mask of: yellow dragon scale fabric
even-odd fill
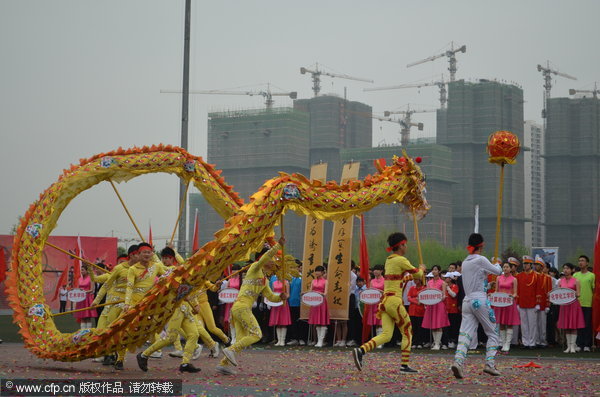
[[[18,325],[26,346],[39,357],[62,361],[76,361],[107,354],[124,347],[132,350],[142,345],[148,337],[162,327],[185,296],[203,285],[205,280],[217,280],[227,265],[237,260],[241,260],[270,240],[283,212],[289,210],[327,220],[334,220],[362,213],[382,203],[399,203],[421,218],[430,209],[424,195],[424,177],[419,167],[407,156],[361,181],[354,181],[344,184],[311,182],[301,175],[283,173],[267,182],[245,203],[224,180],[213,166],[177,147],[159,145],[150,147],[122,149],[80,160],[80,164],[71,166],[30,207],[22,219],[14,239],[12,254],[12,269],[6,282],[9,302],[14,312],[14,322]],[[74,197],[97,184],[109,180],[120,182],[145,174],[158,172],[170,173],[194,184],[206,199],[225,220],[224,227],[194,255],[159,280],[143,299],[104,329],[79,330],[73,333],[63,333],[57,329],[44,298],[42,271],[42,252],[46,241],[62,212]]]

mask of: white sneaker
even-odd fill
[[[303,340],[299,340],[298,343],[300,346],[305,346],[306,344],[307,343]]]
[[[220,352],[220,346],[218,342],[217,343],[216,341],[214,346],[210,351],[210,353],[209,357],[216,358],[219,356]]]
[[[237,374],[237,371],[233,368],[229,366],[222,366],[220,365],[216,367],[217,372],[224,375],[233,375]]]
[[[162,358],[162,351],[156,351],[149,356],[150,358],[154,358],[158,359]]]
[[[484,367],[484,368],[483,372],[493,376],[501,376],[501,373],[497,370],[495,366],[492,366],[488,364],[487,363]]]
[[[442,345],[441,348],[443,350],[448,350],[448,346],[446,345]]]
[[[174,357],[182,358],[183,356],[183,351],[179,350],[174,350],[176,351],[169,352],[169,356]]]
[[[456,343],[452,342],[449,342],[448,344],[448,348],[451,349],[455,349],[456,347]]]
[[[377,346],[377,349],[382,349],[384,346],[384,344],[380,344],[382,345]]]
[[[462,366],[455,363],[451,366],[451,369],[455,378],[460,379],[464,378],[463,377],[463,375]]]
[[[306,344],[309,346],[315,346],[317,342],[315,341],[310,341]]]
[[[591,352],[591,351],[590,347],[584,347],[583,351],[586,352]]]
[[[581,352],[582,348],[581,350],[581,347],[577,346],[575,349],[575,352]]]
[[[345,347],[347,346],[346,341],[340,341],[339,346],[340,347]]]
[[[192,356],[192,360],[197,360],[200,356],[202,352],[203,348],[203,346],[202,345],[198,345],[198,346],[195,350]]]
[[[287,346],[295,346],[299,344],[298,340],[290,340],[287,344]]]
[[[357,345],[355,341],[353,340],[351,340],[346,343],[346,347],[353,347]]]
[[[434,344],[431,348],[431,350],[440,350],[440,346],[436,344]]]
[[[223,348],[223,353],[230,363],[237,367],[238,364],[235,356],[235,352],[229,348],[225,348],[224,350]]]

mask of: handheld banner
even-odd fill
[[[224,303],[234,303],[237,298],[239,292],[240,291],[234,288],[226,288],[220,291],[218,296],[220,301]]]
[[[443,300],[443,295],[442,291],[432,288],[426,288],[419,292],[418,296],[419,302],[425,305],[431,306],[437,304]]]

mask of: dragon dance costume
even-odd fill
[[[139,262],[129,267],[126,278],[126,286],[125,290],[124,305],[121,309],[132,306],[141,300],[149,289],[153,286],[157,277],[167,273],[167,268],[163,263],[154,259],[146,266]],[[123,369],[123,364],[127,349],[119,349],[117,352],[117,361],[114,368]],[[140,247],[139,252],[152,249],[148,247]],[[109,313],[108,323],[112,321]]]
[[[236,342],[229,347],[223,350],[224,356],[217,368],[220,373],[229,375],[235,373],[230,365],[238,365],[234,354],[240,352],[245,348],[259,341],[262,337],[261,329],[256,319],[252,313],[252,305],[261,294],[272,302],[280,302],[281,298],[273,293],[263,272],[263,265],[271,260],[280,248],[280,244],[276,244],[257,261],[250,266],[243,280],[238,296],[231,309],[231,321],[236,330]]]
[[[206,291],[211,290],[209,291],[218,292],[219,287],[207,280],[204,284],[203,288],[197,296],[198,302],[198,309],[197,318],[206,330],[219,338],[225,344],[229,342],[229,338],[221,329],[216,326],[212,309],[211,308]]]
[[[382,332],[355,350],[355,362],[356,360],[356,353],[360,355],[360,364],[359,369],[362,368],[362,354],[369,352],[379,345],[389,342],[393,336],[394,326],[398,327],[402,337],[401,346],[401,350],[402,354],[401,363],[403,367],[408,368],[412,343],[412,330],[410,318],[406,311],[403,301],[403,288],[405,283],[410,279],[423,277],[423,272],[419,269],[414,268],[406,258],[397,254],[392,254],[387,259],[385,263],[384,292],[382,299],[378,307],[377,317],[381,319],[382,325]],[[413,369],[409,372],[416,372]]]

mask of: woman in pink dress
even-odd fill
[[[435,265],[432,269],[433,279],[427,282],[427,288],[432,288],[442,291],[443,295],[442,301],[434,305],[429,305],[425,307],[425,313],[422,325],[422,328],[431,329],[433,334],[434,343],[431,349],[434,350],[440,350],[442,334],[442,328],[446,327],[450,325],[444,300],[446,296],[446,283],[440,278],[441,266]]]
[[[576,348],[577,330],[585,327],[585,324],[582,310],[578,299],[575,300],[569,304],[560,306],[559,316],[557,324],[557,328],[565,330],[567,343],[567,348],[563,353],[576,353]],[[574,290],[576,294],[577,299],[580,294],[580,281],[573,277],[574,267],[571,263],[565,263],[563,266],[563,271],[564,277],[559,280],[558,285],[561,288],[566,288]]]
[[[380,290],[383,294],[384,288],[384,284],[385,280],[383,276],[384,267],[381,265],[376,265],[373,269],[373,273],[374,277],[370,281],[369,288]],[[381,319],[377,318],[377,311],[378,304],[370,306],[367,316],[367,324],[372,328],[374,325],[376,328],[376,335],[381,334],[382,330],[382,324]],[[379,349],[383,348],[383,344],[378,346]]]
[[[79,288],[85,291],[86,295],[85,299],[81,302],[77,302],[75,307],[76,309],[87,308],[91,306],[94,299],[94,286],[88,273],[87,268],[82,266],[81,269],[81,276],[78,281],[79,283]],[[93,319],[98,316],[96,309],[87,309],[82,311],[76,312],[74,314],[75,319],[80,323],[80,329],[93,328]]]
[[[512,305],[504,307],[497,307],[493,306],[497,322],[500,327],[500,336],[502,347],[501,351],[505,352],[509,352],[513,334],[513,326],[520,325],[520,317],[516,303],[517,293],[517,280],[511,273],[511,265],[507,262],[503,264],[503,274],[497,277],[497,292],[501,292],[509,294],[513,299]]]
[[[236,340],[236,335],[235,328],[230,322],[230,313],[233,303],[225,303],[223,318],[223,325],[225,330],[229,329],[230,343],[234,344]],[[242,273],[241,273],[227,280],[222,284],[222,288],[233,288],[239,290],[241,285],[242,279]],[[235,264],[231,267],[233,272],[240,270],[241,268],[239,265]]]
[[[311,284],[311,290],[322,294],[325,298],[323,303],[318,306],[311,306],[309,314],[309,325],[316,325],[316,330],[318,342],[314,347],[323,347],[328,325],[330,324],[330,320],[326,298],[327,284],[327,280],[323,278],[325,270],[324,266],[317,266],[313,274],[315,278]]]
[[[289,306],[287,300],[285,300],[282,305],[273,307],[272,306],[270,311],[269,326],[276,326],[277,342],[274,346],[285,346],[285,341],[287,332],[287,328],[291,323],[291,318]],[[279,294],[285,291],[289,292],[289,284],[287,280],[281,281],[276,278],[273,282],[273,293]]]

